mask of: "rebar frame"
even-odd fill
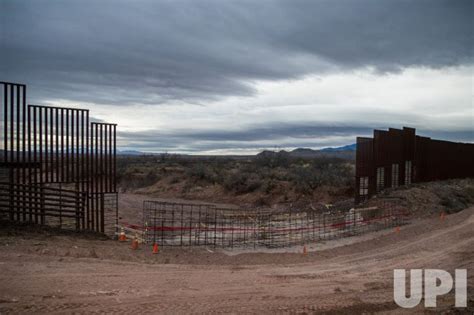
[[[128,227],[144,231],[144,241],[152,244],[157,242],[161,246],[204,246],[229,248],[238,247],[283,247],[324,240],[346,237],[405,224],[409,217],[409,213],[398,201],[388,200],[379,201],[377,206],[362,206],[348,210],[334,209],[323,211],[300,212],[292,211],[277,211],[269,209],[254,209],[238,210],[220,209],[211,205],[174,203],[154,201],[145,201],[143,205],[143,226],[128,225]]]
[[[51,224],[54,220],[49,219],[59,216],[59,225],[63,226],[62,221],[66,216],[69,201],[67,195],[74,190],[80,198],[76,198],[76,221],[74,225],[76,229],[85,229],[104,233],[115,225],[118,215],[116,175],[116,124],[90,122],[89,109],[84,109],[26,104],[26,85],[0,81],[0,90],[2,109],[3,151],[0,166],[8,174],[1,179],[1,191],[0,214],[6,214],[10,220],[27,221],[42,224]],[[106,220],[110,215],[106,211],[115,214],[114,220]],[[45,201],[56,198],[58,203],[52,204]],[[8,191],[4,186],[9,185]]]

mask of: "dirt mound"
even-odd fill
[[[370,202],[375,203],[378,199],[382,199],[387,197],[399,199],[403,206],[410,210],[415,217],[421,217],[433,215],[438,215],[442,212],[449,213],[454,213],[474,205],[474,179],[457,179],[455,180],[439,181],[435,182],[419,183],[386,190],[375,197]]]

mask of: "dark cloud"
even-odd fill
[[[1,79],[18,81],[31,84],[30,95],[39,101],[53,98],[109,104],[158,104],[170,100],[202,101],[218,99],[227,95],[252,95],[254,91],[251,85],[252,80],[275,80],[297,78],[307,74],[349,70],[364,67],[373,67],[380,72],[393,71],[412,66],[440,67],[472,63],[473,26],[472,22],[473,2],[468,0],[400,1],[361,0],[321,1],[222,1],[218,0],[158,1],[104,1],[86,0],[80,1],[9,0],[0,2],[0,65]]]
[[[164,0],[160,1],[88,0],[65,1],[55,0],[0,0],[0,80],[28,83],[29,100],[35,103],[51,101],[87,102],[108,105],[204,104],[230,96],[254,96],[255,80],[292,80],[311,74],[346,73],[371,67],[379,76],[412,67],[442,68],[473,63],[473,18],[474,2],[469,0],[340,0],[336,1],[298,0],[245,0],[233,1],[211,0]],[[337,122],[338,112],[329,119],[334,123],[284,123],[285,116],[280,114],[279,124],[265,111],[250,118],[240,113],[249,109],[248,105],[228,109],[235,112],[236,121],[228,121],[236,130],[212,128],[212,123],[226,118],[204,109],[196,120],[210,122],[192,130],[184,128],[192,118],[188,112],[180,122],[180,106],[173,107],[172,122],[161,126],[172,126],[172,130],[151,130],[140,132],[119,132],[122,147],[147,151],[198,152],[213,150],[255,150],[275,147],[318,147],[340,145],[354,142],[356,136],[370,135],[377,122],[395,125],[412,122],[425,127],[439,114],[414,111],[398,112],[382,106],[367,113],[354,113],[347,126]],[[469,141],[474,140],[472,128],[455,124],[464,120],[452,114],[447,125],[458,126],[455,131],[426,130],[426,135],[448,140]],[[335,105],[342,110],[354,101],[350,96],[335,100]],[[317,115],[318,100],[313,98],[302,103],[316,102],[313,115]],[[290,116],[299,110],[296,106],[286,110]],[[137,122],[127,127],[138,128],[141,124]],[[384,116],[390,118],[372,119]]]

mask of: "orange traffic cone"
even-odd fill
[[[306,256],[308,254],[306,245],[304,245],[303,250],[303,255]]]
[[[158,254],[159,250],[159,247],[157,243],[155,242],[153,246],[153,252],[151,253],[155,254]]]
[[[136,234],[132,242],[131,248],[133,249],[131,250],[137,250],[138,248],[138,239]]]
[[[125,232],[123,227],[121,227],[121,231],[119,237],[118,241],[119,240],[121,242],[125,242],[127,240],[126,237]]]
[[[395,229],[395,233],[399,234],[398,233],[400,232],[400,228],[398,225]]]
[[[440,220],[443,221],[444,221],[445,217],[445,212],[443,212],[445,211],[441,212],[440,216]]]

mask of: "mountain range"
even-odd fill
[[[332,157],[350,158],[349,159],[355,158],[356,143],[338,147],[329,147],[317,150],[306,148],[299,148],[289,151],[282,150],[278,152],[274,151],[265,150],[255,155],[257,156],[266,155],[271,155],[279,153],[287,154],[294,157],[308,157],[306,158],[323,156]],[[159,155],[162,153],[147,153],[139,151],[133,150],[123,150],[125,151],[118,150],[117,154],[127,156],[150,155]]]

